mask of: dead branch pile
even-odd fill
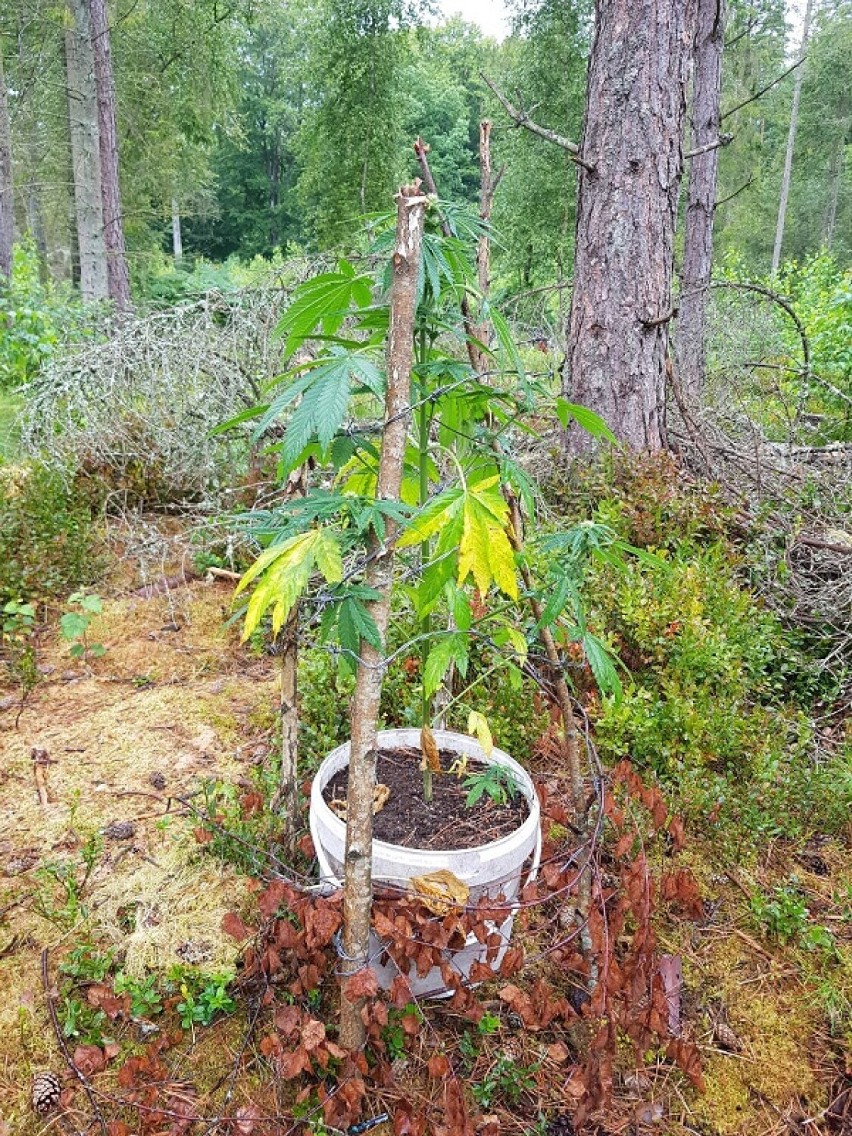
[[[25,450],[74,475],[81,473],[99,479],[124,501],[161,504],[213,496],[225,484],[230,484],[246,457],[243,445],[234,453],[234,442],[226,436],[211,436],[212,428],[257,402],[265,384],[279,371],[283,343],[272,334],[292,288],[316,270],[315,263],[290,262],[261,286],[231,293],[211,291],[198,300],[161,312],[114,322],[101,342],[73,345],[50,361],[26,391],[27,408],[22,439]]]
[[[792,359],[781,337],[770,297],[765,293],[733,305],[716,294],[710,307],[710,345],[708,378],[700,406],[686,406],[678,376],[673,374],[668,425],[670,443],[678,449],[692,468],[722,484],[756,522],[765,559],[756,572],[766,604],[818,642],[822,665],[839,671],[852,663],[852,444],[851,396],[810,369],[808,344],[801,324],[802,359]],[[813,391],[826,394],[815,414]]]

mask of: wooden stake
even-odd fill
[[[341,977],[340,1044],[351,1051],[364,1047],[365,1028],[361,1013],[363,999],[347,997],[347,980],[367,966],[372,898],[372,856],[373,798],[376,781],[377,722],[382,682],[386,665],[384,654],[362,638],[351,717],[351,745],[348,782]],[[420,181],[401,188],[397,196],[398,215],[392,266],[391,312],[386,357],[387,378],[385,417],[376,496],[382,500],[399,501],[410,407],[410,392],[418,282],[426,208],[430,200],[420,192]],[[396,528],[388,518],[384,543],[372,532],[368,544],[368,564],[365,585],[376,590],[380,597],[367,605],[384,643],[389,620]]]

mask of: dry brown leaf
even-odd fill
[[[315,1049],[325,1040],[326,1034],[325,1025],[317,1019],[309,1019],[302,1028],[301,1035],[301,1042],[307,1052],[310,1052]]]
[[[410,884],[414,894],[434,915],[445,915],[457,907],[464,907],[468,902],[470,891],[467,885],[446,868],[419,876],[411,877]]]
[[[546,1051],[548,1059],[560,1065],[569,1059],[570,1054],[566,1046],[561,1042],[557,1041],[547,1046]]]
[[[439,750],[434,736],[430,728],[425,724],[421,730],[421,748],[426,766],[434,774],[441,774],[442,770],[440,762]]]
[[[239,1136],[251,1136],[255,1129],[256,1122],[260,1120],[262,1115],[258,1109],[253,1105],[250,1104],[239,1107],[236,1111],[233,1123],[233,1132]]]
[[[221,923],[221,928],[223,932],[238,942],[240,942],[252,936],[253,931],[247,927],[239,916],[231,911],[223,916]]]
[[[349,1002],[356,1002],[364,998],[374,997],[378,991],[378,982],[376,976],[370,968],[364,967],[346,981],[344,985],[344,993]]]
[[[84,1077],[90,1077],[106,1068],[107,1061],[105,1053],[99,1046],[89,1045],[80,1045],[75,1048],[73,1056],[73,1063]]]
[[[448,1057],[444,1054],[435,1054],[427,1060],[427,1069],[430,1077],[436,1080],[442,1079],[449,1074],[450,1068]]]
[[[310,1058],[305,1049],[300,1046],[294,1052],[281,1054],[278,1060],[278,1073],[284,1080],[293,1080],[304,1072],[311,1073],[311,1063]]]

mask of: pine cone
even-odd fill
[[[743,1048],[742,1042],[730,1027],[725,1023],[721,1021],[715,1021],[713,1028],[713,1035],[718,1044],[732,1052],[741,1052]]]
[[[42,1116],[47,1114],[59,1104],[62,1087],[60,1079],[53,1071],[44,1071],[39,1073],[34,1077],[32,1087],[32,1104],[36,1113]]]

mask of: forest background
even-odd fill
[[[134,296],[137,301],[168,302],[200,286],[186,277],[194,264],[283,256],[347,245],[360,230],[362,214],[386,209],[395,186],[415,169],[411,143],[419,134],[430,143],[432,168],[444,199],[477,203],[479,121],[494,118],[493,163],[506,169],[494,203],[496,288],[515,291],[570,279],[575,228],[576,166],[568,153],[514,127],[482,80],[483,73],[538,122],[574,139],[581,132],[592,25],[592,4],[549,1],[512,7],[512,34],[499,45],[470,24],[394,0],[324,0],[320,3],[145,0],[109,8],[123,223]],[[779,0],[735,1],[727,11],[723,70],[722,125],[734,138],[720,153],[715,233],[716,259],[758,277],[770,269],[789,124],[802,34]],[[66,43],[69,17],[63,5],[10,0],[0,17],[5,82],[0,81],[9,116],[15,234],[30,241],[53,282],[77,279]],[[844,267],[852,252],[852,175],[849,146],[852,105],[846,70],[852,51],[852,22],[848,0],[825,0],[810,15],[782,257],[802,261],[824,247]]]
[[[726,5],[720,131],[702,150],[689,110],[668,138],[675,164],[657,308],[631,311],[643,339],[672,337],[675,350],[655,353],[653,383],[675,379],[685,320],[677,313],[691,154],[718,153],[713,250],[706,346],[709,381],[692,411],[669,381],[669,417],[648,449],[667,444],[679,457],[607,455],[596,470],[569,471],[557,422],[559,378],[566,398],[579,177],[604,183],[565,140],[588,135],[587,77],[595,13],[585,0],[514,5],[509,36],[499,44],[468,23],[394,0],[119,0],[7,0],[0,13],[0,596],[2,606],[4,783],[15,793],[0,922],[17,920],[6,963],[21,987],[32,990],[44,921],[81,936],[92,957],[127,936],[126,881],[103,847],[154,815],[108,813],[83,778],[93,760],[133,807],[139,752],[128,762],[115,733],[136,739],[187,720],[205,727],[181,777],[207,777],[199,845],[240,871],[253,871],[279,835],[274,778],[284,709],[273,709],[277,645],[264,631],[242,647],[214,588],[236,580],[270,536],[263,507],[292,484],[255,446],[308,419],[321,442],[357,439],[366,396],[359,386],[348,422],[349,372],[323,404],[316,392],[291,413],[302,377],[264,408],[261,434],[248,438],[264,392],[283,382],[288,306],[337,262],[341,276],[376,267],[376,241],[398,185],[425,171],[412,143],[423,138],[441,199],[430,240],[454,242],[436,221],[461,223],[467,253],[475,246],[482,191],[481,122],[491,120],[491,280],[478,279],[487,345],[512,397],[530,394],[511,440],[520,484],[581,533],[606,533],[670,562],[671,574],[654,576],[642,561],[589,574],[590,613],[624,675],[621,698],[593,689],[586,623],[566,631],[565,659],[606,768],[624,758],[663,787],[700,842],[692,855],[709,911],[734,927],[723,943],[788,969],[756,976],[720,952],[706,969],[692,940],[676,941],[698,1002],[689,1008],[708,1069],[703,1118],[713,1133],[751,1132],[760,1109],[819,1109],[842,1125],[852,1113],[849,816],[850,512],[852,176],[850,165],[852,18],[850,0],[813,1],[799,20],[778,0]],[[518,1129],[537,1110],[540,1132],[565,1133],[563,1103],[546,1096],[561,1080],[530,1041],[528,1082],[488,1089],[497,1062],[488,1030],[442,1039],[485,1102],[497,1093]],[[349,689],[330,652],[310,641],[300,663],[304,770],[346,735]],[[549,717],[527,686],[487,682],[491,670],[477,660],[474,711],[487,714],[501,745],[541,768]],[[15,1119],[31,1108],[20,1089],[50,1054],[43,1019],[12,996],[0,1017]],[[179,978],[147,976],[156,1004],[195,1036],[186,968],[177,941],[157,945],[157,962],[179,965]],[[415,721],[423,661],[407,654],[388,681],[381,715],[393,725]],[[98,1047],[110,1040],[103,1022],[75,1018],[90,955],[61,986],[59,1035]],[[453,267],[433,260],[430,284],[452,312],[446,337],[462,356],[469,327]],[[194,940],[201,922],[223,965],[234,957],[219,908],[187,913]],[[178,842],[159,813],[149,839],[191,873],[207,862]],[[583,1104],[605,1101],[605,1071],[587,1046]],[[110,886],[118,897],[111,924],[74,897]],[[144,769],[158,794],[165,781],[159,735]],[[374,1025],[382,1053],[415,1048]],[[715,993],[727,974],[734,1042]],[[656,974],[650,949],[618,957]],[[214,983],[209,1020],[234,1001]],[[333,1016],[313,987],[305,1013]],[[47,768],[56,797],[32,797]],[[269,1097],[276,1116],[306,1103]],[[237,842],[219,841],[219,816],[234,826]],[[661,869],[683,849],[662,839]],[[239,694],[238,709],[223,707],[223,682]],[[401,604],[402,642],[411,638],[410,612]],[[563,425],[584,410],[562,399]],[[216,1097],[219,1070],[198,1083]],[[237,415],[238,438],[215,430]],[[150,716],[125,726],[129,704]],[[740,1036],[750,1052],[732,1072]],[[87,760],[47,761],[48,749]],[[695,1088],[703,1075],[681,1054]],[[662,1081],[670,1067],[648,1050]],[[560,933],[556,916],[535,934]],[[638,800],[658,799],[634,779]]]

